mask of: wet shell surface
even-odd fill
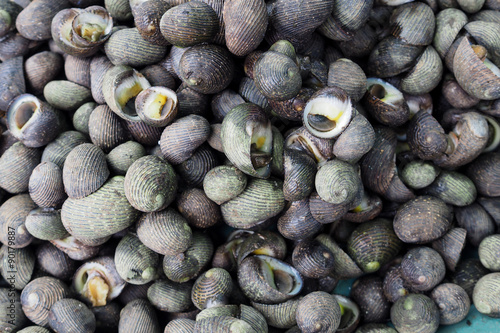
[[[50,327],[57,331],[68,331],[86,333],[94,332],[96,328],[96,318],[90,309],[83,303],[75,299],[65,298],[54,303],[50,309],[48,319]]]
[[[228,303],[230,295],[233,289],[233,283],[230,274],[225,270],[221,268],[211,268],[197,278],[193,286],[191,294],[191,298],[194,305],[201,310],[208,308],[220,306]]]
[[[170,164],[159,157],[151,155],[142,157],[135,161],[127,171],[125,177],[124,188],[126,197],[133,207],[141,211],[146,212],[158,211],[168,206],[174,199],[177,188],[177,180],[173,169]]]
[[[325,292],[318,291],[310,293],[300,300],[296,312],[296,316],[297,324],[302,331],[311,332],[335,332],[340,325],[341,317],[341,310],[339,305],[334,296]]]

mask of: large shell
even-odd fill
[[[16,142],[0,156],[0,187],[10,193],[20,193],[28,191],[29,185],[29,178],[32,172],[40,162],[41,154],[42,153],[41,149],[27,147],[20,142]]]
[[[334,204],[349,204],[353,202],[361,187],[361,180],[358,174],[358,169],[349,163],[336,159],[327,162],[321,166],[316,174],[315,181],[315,188],[322,200]]]
[[[412,332],[416,333],[433,332],[437,331],[439,324],[439,311],[434,301],[427,296],[420,294],[410,294],[403,297],[396,302],[391,309],[391,320],[398,332]]]
[[[120,333],[160,333],[161,331],[155,310],[151,304],[146,299],[137,299],[128,303],[122,310],[120,314],[120,319],[118,329]]]
[[[145,284],[157,278],[160,259],[158,254],[148,248],[142,243],[138,237],[132,234],[127,234],[119,243],[116,248],[114,259],[116,266],[116,270],[125,281],[132,284]]]
[[[67,0],[61,1],[39,0],[31,3],[24,9],[19,14],[16,19],[16,28],[21,34],[28,39],[38,41],[46,40],[51,38],[51,22],[54,16],[60,11],[71,6]]]
[[[31,87],[33,93],[38,95],[43,92],[44,86],[55,78],[63,68],[63,60],[62,56],[56,53],[48,51],[42,51],[26,59],[25,63],[26,81],[29,87]]]
[[[444,261],[437,251],[425,246],[413,248],[406,253],[401,262],[401,270],[402,276],[409,288],[418,291],[429,291],[439,284],[444,277],[446,270]]]
[[[97,191],[81,199],[76,199],[68,198],[63,205],[61,213],[63,223],[66,228],[72,235],[83,239],[103,237],[111,235],[126,228],[134,223],[138,212],[131,206],[126,197],[124,191],[124,176],[115,176],[109,180]]]
[[[32,210],[26,218],[25,224],[27,229],[29,233],[38,239],[45,240],[51,240],[60,239],[65,237],[69,235],[62,223],[60,214],[60,210],[38,208],[33,210]]]
[[[225,27],[225,39],[226,45],[230,52],[237,56],[245,56],[257,48],[264,38],[268,22],[268,16],[266,8],[266,3],[262,0],[254,0],[250,1],[240,0],[224,2],[223,18]]]
[[[247,184],[247,178],[245,174],[234,166],[226,166],[222,165],[213,168],[206,174],[203,183],[203,188],[207,197],[220,205],[234,198],[244,190]]]
[[[456,284],[449,283],[445,283],[438,286],[431,292],[430,296],[438,306],[440,313],[440,325],[450,325],[455,324],[463,320],[469,312],[471,303],[469,297],[464,289]]]
[[[191,293],[191,300],[196,307],[201,310],[208,308],[215,307],[227,304],[229,300],[229,297],[233,289],[233,284],[231,276],[227,271],[221,268],[212,268],[198,277],[193,286]]]
[[[77,199],[83,198],[94,192],[101,187],[107,179],[110,173],[106,163],[106,159],[104,154],[100,148],[92,144],[84,143],[74,148],[68,155],[65,162],[63,170],[63,177],[64,187],[66,192],[70,198]]]
[[[49,104],[58,109],[68,111],[73,111],[77,109],[82,105],[92,100],[91,92],[89,88],[67,80],[53,80],[45,85],[43,91],[43,95]]]
[[[394,219],[393,226],[398,237],[405,243],[414,243],[421,244],[430,242],[439,238],[445,234],[451,226],[452,218],[452,213],[450,208],[440,199],[430,196],[421,196],[409,201],[399,208]]]
[[[182,55],[179,65],[180,69],[179,74],[180,78],[192,89],[205,94],[212,94],[217,93],[223,90],[228,86],[232,79],[234,74],[234,65],[228,51],[219,46],[213,45],[197,45],[187,49]]]
[[[300,300],[297,308],[296,315],[297,324],[303,332],[335,332],[339,326],[341,321],[341,309],[335,297],[328,293],[320,291],[309,293],[309,294]]]
[[[251,228],[256,225],[280,213],[285,204],[281,181],[275,180],[266,180],[254,178],[249,181],[247,186],[243,192],[235,198],[221,205],[221,210],[224,221],[229,225],[236,228],[245,229]]]
[[[208,228],[214,225],[221,220],[221,215],[219,206],[208,198],[205,194],[203,190],[196,188],[191,188],[182,192],[177,199],[177,206],[179,211],[186,219],[190,225],[199,228]]]
[[[51,277],[41,277],[33,280],[24,288],[21,294],[21,302],[23,310],[27,317],[34,323],[41,326],[48,326],[48,321],[49,311],[52,305],[59,300],[68,297],[70,294],[70,289],[62,282],[58,279]]]
[[[124,188],[126,197],[133,207],[141,211],[146,212],[158,211],[168,206],[174,200],[177,189],[177,180],[173,169],[170,164],[159,157],[153,155],[149,155],[140,158],[133,163],[128,170],[125,176]]]
[[[191,229],[184,218],[174,210],[170,208],[162,211],[145,214],[137,221],[137,234],[140,240],[148,247],[158,253],[165,255],[175,255],[186,251],[191,244],[193,238]]]
[[[70,331],[82,333],[91,333],[95,331],[96,327],[96,319],[92,311],[81,302],[75,299],[65,298],[56,302],[51,306],[48,318],[50,327],[54,329],[55,331],[60,332]]]
[[[465,91],[471,95],[484,100],[494,100],[500,98],[500,77],[498,71],[498,67],[496,73],[484,62],[477,55],[471,45],[468,38],[464,38],[458,46],[453,59],[453,71],[458,82]]]
[[[269,177],[273,138],[271,124],[268,118],[262,109],[255,104],[245,103],[237,106],[230,111],[225,117],[222,124],[221,133],[221,138],[224,151],[229,160],[239,169],[245,173],[254,177],[265,178]]]
[[[183,47],[189,47],[200,43],[212,41],[219,29],[219,20],[217,14],[210,5],[200,1],[190,1],[171,8],[164,13],[161,19],[160,25],[161,33],[168,42],[176,46]]]
[[[28,247],[18,249],[14,249],[7,245],[3,245],[0,249],[0,273],[6,281],[9,281],[11,289],[22,290],[31,280],[35,265],[35,256],[32,249]]]
[[[196,115],[189,115],[178,119],[169,125],[163,130],[160,141],[161,150],[167,161],[175,165],[182,163],[190,157],[200,145],[206,141],[210,133],[211,127],[207,120],[203,117]]]
[[[26,85],[24,76],[20,74],[23,73],[23,62],[22,57],[15,57],[4,61],[0,66],[0,82],[4,82],[0,87],[0,108],[4,110],[8,109],[11,102],[13,100],[19,95],[26,93]]]
[[[287,239],[298,240],[306,239],[316,234],[321,228],[322,224],[314,219],[309,208],[309,201],[307,198],[302,200],[292,202],[290,206],[278,220],[277,227],[281,235]]]

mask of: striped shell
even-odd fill
[[[30,212],[32,210],[36,208],[36,204],[33,202],[28,194],[20,194],[12,197],[5,201],[0,207],[0,242],[12,248],[22,248],[28,246],[33,241],[33,237],[27,230],[25,224],[26,218]]]
[[[32,199],[39,207],[60,207],[67,196],[64,189],[62,170],[55,164],[51,162],[42,162],[34,169],[30,177],[29,186],[29,192]]]
[[[107,153],[120,144],[124,143],[129,139],[129,135],[119,116],[115,113],[106,105],[98,105],[91,113],[89,119],[89,135],[92,143],[100,148]]]
[[[89,142],[87,138],[81,133],[76,131],[67,131],[62,133],[46,146],[43,152],[41,159],[42,162],[52,162],[59,166],[62,170],[64,165],[65,160],[70,152],[77,146],[83,143]]]
[[[160,333],[161,331],[154,307],[146,299],[137,299],[130,302],[121,310],[118,330],[122,333]]]
[[[193,284],[189,282],[185,283],[178,283],[167,280],[158,280],[149,287],[147,292],[147,296],[152,305],[161,311],[168,312],[181,312],[189,310],[193,304],[191,301],[191,292]]]
[[[67,156],[62,173],[64,188],[69,197],[73,199],[81,199],[93,193],[102,186],[110,174],[109,170],[106,163],[106,157],[102,150],[98,147],[92,144],[84,143],[74,148]]]
[[[227,271],[221,268],[212,268],[198,277],[193,286],[191,293],[191,298],[193,303],[198,309],[202,310],[207,308],[220,306],[228,303],[230,295],[233,290],[233,284],[231,276]]]
[[[89,308],[83,303],[75,299],[65,298],[56,302],[50,307],[50,311],[48,317],[49,325],[57,332],[68,332],[91,333],[95,331],[96,327],[96,320],[95,316]]]
[[[65,227],[72,235],[78,238],[87,239],[109,236],[126,228],[134,223],[138,212],[132,207],[126,198],[124,191],[124,176],[115,176],[107,181],[100,189],[88,196],[81,199],[68,198],[63,205],[61,213],[62,220]]]
[[[27,192],[29,187],[29,179],[33,170],[40,162],[42,150],[38,148],[28,148],[20,142],[16,142],[0,156],[0,187],[10,193],[16,194],[17,193]]]

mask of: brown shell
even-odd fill
[[[213,96],[211,102],[211,109],[214,117],[217,122],[221,122],[226,114],[233,108],[240,104],[244,103],[245,101],[239,94],[230,89],[226,89],[218,93]]]
[[[145,214],[137,221],[137,235],[142,242],[148,247],[158,253],[165,255],[176,255],[187,250],[191,244],[193,237],[192,232],[185,218],[171,208],[158,212],[154,212]]]
[[[24,288],[21,294],[21,300],[23,311],[30,320],[36,324],[42,326],[48,326],[48,322],[49,310],[54,303],[64,298],[69,297],[70,293],[70,288],[58,279],[51,277],[41,277],[33,280]]]
[[[455,324],[463,320],[469,312],[471,303],[470,299],[465,290],[461,287],[455,284],[449,283],[445,283],[438,286],[431,292],[430,296],[438,306],[440,314],[440,325],[450,325]]]
[[[92,112],[89,119],[89,134],[93,143],[107,153],[120,144],[125,142],[130,138],[120,119],[107,105],[98,105]]]
[[[64,187],[66,192],[70,198],[78,199],[85,197],[94,192],[104,184],[110,173],[107,166],[105,154],[100,148],[92,144],[85,143],[76,147],[68,154],[63,170],[63,177]]]
[[[201,188],[203,184],[205,176],[209,171],[218,165],[218,158],[214,151],[204,144],[197,148],[192,156],[175,167],[176,172],[181,178],[183,183],[190,186]]]
[[[464,38],[458,46],[453,59],[453,71],[458,82],[465,91],[476,98],[487,100],[494,100],[500,98],[500,77],[493,73],[481,60],[475,52],[470,43],[468,38]]]
[[[479,103],[480,99],[470,95],[463,89],[453,77],[445,77],[442,88],[442,93],[447,102],[451,104],[455,108],[464,108],[464,109],[473,107]]]
[[[49,242],[45,242],[36,249],[37,266],[43,271],[48,273],[52,276],[62,280],[69,280],[74,274],[77,267],[77,263],[72,259],[64,252],[60,250]]]
[[[208,228],[214,225],[221,220],[221,214],[219,206],[214,202],[208,198],[203,190],[196,188],[192,188],[181,192],[177,199],[177,208],[191,226],[198,228]]]
[[[29,4],[26,8],[21,11],[17,17],[16,22],[16,28],[25,38],[37,41],[47,40],[51,38],[51,22],[54,16],[60,11],[66,8],[70,7],[70,3],[66,1],[39,0]]]
[[[142,37],[151,43],[164,46],[169,45],[169,43],[161,33],[160,26],[160,21],[165,12],[172,6],[166,2],[168,1],[154,0],[152,1],[139,1],[137,5],[131,7],[134,18],[134,23]]]
[[[272,109],[280,118],[295,121],[301,121],[303,117],[303,112],[307,102],[315,92],[312,88],[301,88],[298,94],[290,99],[282,101],[273,100],[269,100],[269,105]]]
[[[439,239],[432,242],[432,248],[438,252],[442,257],[448,269],[453,272],[458,263],[461,258],[462,251],[465,247],[466,243],[466,237],[467,231],[463,228],[452,228],[451,230]]]
[[[48,51],[44,51],[37,53],[27,59],[24,64],[27,84],[32,90],[33,94],[39,94],[43,92],[43,89],[47,83],[53,80],[63,68],[64,61],[61,55]]]
[[[2,188],[8,192],[16,194],[18,193],[27,192],[29,187],[29,178],[32,172],[40,162],[42,150],[39,148],[28,148],[20,142],[16,142],[0,156],[0,188]]]
[[[160,145],[162,152],[167,160],[171,163],[175,165],[179,164],[191,157],[194,152],[208,137],[210,133],[210,125],[206,119],[200,116],[194,115],[190,115],[179,119],[178,119],[163,130],[160,141]]]
[[[452,211],[441,199],[430,196],[419,196],[399,207],[393,222],[394,231],[403,242],[408,243],[424,244],[442,237],[448,230],[451,226],[452,220]]]
[[[390,102],[387,98],[391,98],[394,93],[393,91],[389,91],[389,89],[394,90],[396,88],[380,79],[374,79],[370,78],[367,83],[367,91],[363,99],[363,104],[369,113],[380,123],[392,127],[397,127],[407,122],[410,118],[410,111],[408,106],[401,93],[399,98],[396,101],[393,97]]]
[[[68,80],[83,86],[90,88],[90,64],[92,60],[92,57],[83,58],[69,55],[65,58],[64,65],[65,74]]]
[[[251,1],[239,0],[233,1],[224,1],[223,17],[225,28],[225,39],[226,45],[230,52],[237,56],[245,56],[256,49],[264,38],[268,22],[268,15],[266,7],[266,3],[262,0],[253,0]]]
[[[408,126],[407,135],[408,139],[408,143],[413,152],[421,159],[426,160],[438,158],[443,155],[447,148],[448,143],[446,135],[443,129],[436,119],[426,111],[422,110],[413,116]]]
[[[192,114],[203,116],[207,116],[208,112],[210,97],[209,95],[201,93],[191,88],[185,83],[181,83],[181,85],[177,88],[176,92],[179,103],[179,108],[177,116],[178,118],[186,116]]]
[[[162,86],[174,90],[177,86],[175,79],[170,72],[160,65],[155,63],[154,65],[150,65],[141,70],[140,72],[148,81],[152,86]],[[164,3],[164,1],[157,1],[161,3]]]
[[[389,268],[386,273],[384,277],[383,284],[383,291],[385,296],[389,301],[393,303],[402,297],[408,295],[412,290],[407,287],[401,273],[401,269],[400,265],[396,265],[396,266]]]
[[[66,198],[67,196],[64,189],[62,169],[52,162],[42,162],[34,169],[30,177],[29,186],[29,192],[32,199],[39,207],[60,207]]]
[[[472,162],[467,170],[467,174],[474,183],[479,194],[489,197],[495,197],[500,196],[500,179],[499,181],[500,172],[499,168],[500,164],[500,153],[491,152],[491,153],[481,155]]]
[[[155,127],[142,122],[129,121],[125,121],[121,123],[130,133],[135,141],[145,146],[157,146],[160,139],[164,128],[160,127]]]

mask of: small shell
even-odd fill
[[[26,217],[29,215],[30,211],[37,207],[28,194],[20,194],[11,197],[0,205],[0,230],[2,231],[0,234],[0,242],[12,248],[22,248],[27,246],[32,242],[34,238],[27,230],[25,225]]]
[[[177,283],[166,280],[158,280],[149,287],[147,293],[148,299],[154,307],[161,311],[170,312],[178,312],[185,311],[191,308],[193,303],[191,301],[191,292],[193,284],[189,282],[185,283]]]
[[[359,268],[352,258],[334,241],[331,237],[326,234],[319,234],[316,238],[316,240],[327,248],[332,254],[334,258],[334,264],[330,274],[331,277],[335,277],[337,279],[348,279],[357,278],[363,275],[363,271]]]
[[[134,121],[140,121],[140,119],[135,108],[135,104],[134,100],[139,93],[150,86],[150,84],[142,74],[129,66],[119,65],[120,66],[115,66],[106,71],[102,83],[102,91],[106,103],[112,111],[125,120]]]
[[[29,188],[30,195],[33,201],[40,207],[60,207],[64,201],[66,197],[62,180],[62,170],[55,164],[51,162],[42,162],[34,169],[30,177]]]
[[[294,249],[292,255],[292,262],[295,268],[304,276],[310,278],[320,278],[328,276],[332,270],[336,259],[328,248],[316,240],[304,240],[297,244]]]
[[[188,115],[177,120],[166,127],[163,131],[160,141],[160,145],[162,152],[169,163],[176,165],[181,163],[188,159],[200,145],[206,141],[210,133],[210,125],[206,119],[197,115]]]
[[[163,129],[164,128],[151,126],[143,122],[125,121],[121,123],[130,133],[135,141],[145,146],[150,147],[158,146],[162,133]]]
[[[350,98],[343,89],[336,87],[326,87],[316,92],[308,101],[303,113],[303,122],[308,131],[315,136],[321,138],[334,138],[340,135],[348,126],[353,116],[353,109]]]
[[[420,294],[410,294],[398,300],[391,308],[391,320],[398,332],[412,332],[416,333],[433,332],[437,331],[440,322],[439,311],[434,301],[427,296]]]
[[[476,203],[463,207],[457,207],[455,211],[457,221],[459,226],[467,230],[467,240],[474,246],[479,246],[480,242],[486,237],[495,233],[495,223],[490,215],[477,203]]]
[[[34,323],[41,326],[48,326],[49,311],[52,305],[58,301],[69,296],[70,294],[70,289],[62,282],[58,279],[51,277],[41,277],[33,280],[24,288],[21,294],[21,302],[23,310],[27,317]]]
[[[72,287],[84,301],[92,304],[92,306],[103,306],[118,296],[124,288],[126,283],[120,276],[117,271],[112,257],[105,256],[86,261],[76,271],[72,283]]]
[[[151,65],[157,63],[165,57],[167,49],[167,46],[156,45],[142,38],[137,28],[125,28],[114,32],[104,45],[104,50],[108,58],[115,66],[122,65],[136,67]]]
[[[213,168],[206,174],[203,183],[203,188],[207,197],[220,205],[236,197],[246,188],[247,182],[247,178],[245,174],[238,169],[232,166],[225,166],[221,165]]]
[[[466,243],[466,236],[467,232],[466,229],[460,228],[452,228],[449,232],[439,239],[435,240],[432,244],[432,248],[438,252],[442,257],[447,267],[451,271],[455,271],[455,268],[461,257],[462,252],[465,247]]]
[[[175,282],[185,282],[198,276],[203,268],[209,263],[214,251],[212,240],[207,235],[197,232],[193,233],[191,244],[185,252],[172,255],[165,255],[163,262],[163,269],[166,276],[171,280]]]
[[[72,150],[79,145],[88,142],[87,138],[81,133],[76,131],[67,131],[62,133],[46,146],[41,157],[41,162],[51,162],[56,164],[59,168],[63,169],[64,164],[67,157]]]
[[[354,102],[359,101],[365,93],[366,85],[366,76],[361,67],[351,60],[345,58],[341,58],[330,64],[328,74],[328,86],[336,86],[345,90]]]
[[[44,272],[48,273],[52,276],[65,281],[69,280],[73,275],[77,267],[77,263],[72,259],[65,253],[50,243],[46,242],[39,246],[36,250],[36,257],[37,267]]]
[[[490,271],[484,267],[481,263],[479,259],[467,258],[469,259],[465,259],[458,264],[454,273],[451,277],[451,282],[452,282],[462,287],[467,293],[471,300],[473,295],[473,290],[478,280],[489,273]]]
[[[441,172],[431,185],[427,186],[425,190],[426,193],[439,198],[446,203],[461,207],[469,205],[474,202],[477,195],[477,191],[472,180],[463,174],[453,171],[442,170]]]
[[[67,233],[66,229],[63,229],[67,234],[58,239],[51,240],[49,241],[59,249],[67,254],[71,259],[76,260],[85,260],[93,257],[97,255],[100,249],[100,247],[93,244],[91,246],[83,244],[83,243]],[[109,239],[109,237],[104,237],[105,240]]]
[[[336,299],[333,295],[320,291],[309,293],[309,294],[300,300],[296,312],[296,319],[298,327],[304,332],[335,332],[339,326],[341,321],[341,309]]]
[[[447,8],[442,10],[435,16],[436,26],[433,44],[436,50],[439,54],[441,58],[444,58],[446,54],[455,40],[459,32],[467,22],[467,17],[465,13],[458,9],[454,8]]]
[[[69,236],[68,232],[67,232],[62,223],[61,217],[60,210],[48,209],[41,208],[37,208],[32,210],[26,218],[25,224],[27,229],[29,233],[38,239],[45,240],[54,240],[63,238]]]
[[[96,319],[93,313],[81,302],[75,299],[65,298],[54,303],[50,309],[49,316],[49,324],[55,331],[68,331],[86,333],[94,332],[96,328]]]
[[[315,190],[309,197],[309,207],[312,215],[315,220],[323,224],[332,223],[341,219],[348,211],[351,208],[352,202],[336,204],[329,203],[321,199],[318,193]]]
[[[455,324],[463,320],[469,312],[470,308],[470,301],[469,297],[464,289],[456,284],[449,283],[445,283],[434,288],[430,295],[431,299],[437,304],[440,314],[440,325],[450,325]]]
[[[176,174],[182,179],[183,184],[192,187],[201,188],[206,174],[213,168],[218,165],[218,157],[214,150],[210,149],[206,144],[204,144],[197,148],[192,156],[175,167]]]
[[[448,144],[448,140],[443,128],[439,123],[432,115],[425,111],[421,110],[413,116],[409,123],[407,133],[407,140],[411,149],[417,156],[423,160],[432,160],[441,157],[446,151]]]
[[[392,223],[384,219],[377,219],[372,221],[366,222],[358,226],[351,235],[348,240],[347,252],[365,273],[369,273],[377,271],[380,267],[392,260],[397,254],[401,247],[401,242],[397,237],[393,230]]]
[[[353,283],[350,296],[355,303],[359,306],[362,319],[363,322],[383,322],[389,319],[390,304],[383,291],[383,282],[381,278],[375,275],[368,275],[358,279]]]
[[[285,144],[286,148],[295,149],[306,153],[313,157],[316,162],[321,163],[325,162],[325,161],[334,157],[333,152],[334,140],[332,139],[320,138],[314,135],[304,126],[302,126],[292,132],[286,137]]]
[[[119,116],[115,113],[106,105],[99,105],[91,112],[89,119],[89,135],[93,144],[101,148],[104,152],[108,152],[120,144],[126,142],[130,136]]]
[[[132,284],[145,284],[157,278],[158,273],[157,269],[160,261],[159,255],[148,248],[142,243],[138,237],[128,233],[120,242],[117,246],[114,259],[116,266],[116,270],[125,281]]]
[[[224,118],[221,130],[221,137],[223,148],[227,158],[239,169],[245,173],[254,177],[265,178],[269,177],[273,138],[271,124],[267,116],[263,110],[255,104],[249,103],[245,103],[237,106],[230,111]]]
[[[139,143],[135,141],[128,141],[124,143],[119,145],[109,152],[106,157],[107,163],[110,170],[113,174],[118,175],[125,175],[130,166],[137,160],[142,157],[146,155],[146,151],[144,147]]]
[[[221,205],[221,210],[224,221],[229,225],[236,228],[245,229],[251,228],[259,223],[279,214],[284,207],[285,201],[283,196],[282,185],[281,181],[275,180],[266,180],[254,178],[249,181],[247,186],[243,192],[235,198]]]
[[[34,270],[36,258],[31,248],[27,247],[18,249],[14,249],[6,245],[2,245],[0,249],[0,272],[4,279],[10,283],[10,292],[14,289],[21,290],[31,281]]]
[[[16,142],[0,156],[0,187],[10,193],[18,193],[27,192],[29,187],[29,178],[34,169],[40,162],[41,150],[37,148],[31,148],[27,147],[20,142]]]
[[[254,79],[257,87],[263,95],[270,99],[279,100],[287,100],[297,95],[301,88],[302,82],[298,67],[293,59],[281,53],[273,51],[266,51],[256,62],[254,68]]]
[[[204,2],[198,1],[192,2],[190,1],[171,8],[166,11],[161,18],[160,25],[161,33],[166,40],[173,45],[181,47],[189,47],[200,43],[212,41],[219,29],[219,20],[217,15],[213,8]],[[182,22],[181,26],[178,22]]]
[[[120,319],[118,329],[120,333],[160,333],[161,331],[155,310],[151,304],[146,300],[142,299],[138,299],[130,302],[124,307],[120,313]]]
[[[173,169],[168,162],[156,156],[149,155],[140,158],[133,163],[128,170],[125,176],[124,188],[126,197],[133,207],[141,211],[146,212],[158,211],[168,206],[174,199],[177,189],[177,180]]]
[[[275,304],[264,304],[251,301],[252,306],[260,312],[265,317],[267,322],[269,326],[273,327],[286,329],[292,327],[296,325],[296,310],[300,301],[300,298],[295,298],[284,302]]]
[[[89,119],[91,114],[97,105],[95,102],[87,102],[78,108],[73,115],[72,122],[75,129],[76,130],[88,136],[89,134]]]
[[[499,173],[497,169],[500,161],[500,154],[491,152],[493,153],[484,154],[475,159],[470,165],[467,170],[467,174],[474,183],[479,194],[490,197],[500,196],[500,190],[498,187],[498,177]]]
[[[321,228],[322,224],[314,219],[309,208],[309,201],[307,198],[299,201],[293,201],[290,206],[278,220],[277,227],[281,235],[287,239],[298,240],[306,239],[316,234]]]
[[[298,201],[307,198],[314,189],[314,180],[316,175],[317,167],[314,159],[305,153],[294,149],[285,149],[284,154],[284,178],[283,191],[285,200],[293,202],[294,201]]]
[[[484,238],[479,245],[479,258],[484,267],[494,272],[500,271],[500,265],[497,259],[499,255],[500,251],[500,235],[491,235]]]
[[[142,37],[146,40],[154,44],[166,46],[170,44],[161,33],[160,26],[160,22],[162,17],[167,10],[171,8],[171,5],[167,3],[167,1],[156,0],[152,1],[131,1],[131,9],[134,17],[134,23]]]
[[[424,246],[413,248],[406,253],[401,262],[401,272],[404,280],[411,289],[419,291],[428,291],[432,289],[442,281],[445,275],[446,269],[444,261],[438,252],[428,247]]]
[[[401,81],[401,90],[409,94],[416,95],[430,92],[440,83],[443,72],[443,63],[435,49],[429,45],[418,59],[415,65]]]
[[[233,283],[230,274],[225,270],[221,268],[213,268],[198,277],[193,286],[191,293],[191,300],[196,307],[201,310],[208,308],[215,307],[227,304],[229,296],[233,289]]]
[[[349,163],[336,159],[327,162],[321,166],[316,174],[315,181],[315,188],[322,200],[334,204],[349,204],[353,202],[361,186],[361,180],[358,174],[358,169]]]
[[[414,62],[425,48],[422,46],[412,45],[405,42],[405,41],[393,36],[388,36],[381,40],[372,50],[369,57],[367,71],[371,75],[381,78],[385,78],[398,75],[408,70],[413,67]]]
[[[90,89],[90,64],[92,60],[92,57],[85,58],[68,55],[64,62],[64,66],[65,74],[68,80],[78,84],[86,87]]]
[[[238,92],[245,101],[249,103],[253,103],[259,106],[265,110],[269,109],[270,103],[268,99],[261,92],[257,87],[254,80],[246,77],[243,77],[240,82]]]
[[[91,90],[92,96],[96,103],[102,104],[106,103],[103,93],[102,88],[104,76],[109,69],[113,67],[113,65],[105,55],[94,55],[92,59],[90,66],[90,76]]]
[[[219,206],[208,198],[205,194],[203,190],[196,188],[192,188],[184,191],[177,197],[177,207],[179,211],[186,219],[191,226],[198,228],[208,228],[214,225],[221,220],[221,215]]]
[[[164,87],[150,87],[145,89],[137,95],[135,102],[135,109],[140,118],[146,123],[153,126],[163,127],[169,124],[177,115],[177,97],[174,91]]]
[[[26,88],[25,79],[23,75],[19,75],[23,72],[23,62],[22,57],[15,57],[4,61],[0,66],[0,79],[3,84],[0,88],[0,108],[4,110],[8,109],[11,102],[13,100],[19,95],[26,93]]]
[[[388,126],[395,127],[399,126],[407,122],[410,118],[410,111],[402,93],[397,88],[381,79],[375,78],[369,78],[367,81],[367,92],[364,98],[364,105],[369,113],[380,123]]]
[[[192,232],[186,220],[178,213],[170,208],[162,211],[145,214],[137,221],[137,234],[140,240],[148,247],[158,253],[165,255],[175,255],[186,251],[191,244],[192,240]]]
[[[102,185],[97,191],[81,199],[76,199],[68,198],[63,205],[61,213],[62,220],[65,227],[73,236],[84,239],[104,237],[108,236],[125,229],[135,222],[138,213],[130,204],[126,198],[124,191],[124,176],[115,176]]]
[[[41,94],[46,84],[56,78],[59,73],[63,68],[64,61],[61,55],[48,51],[42,51],[26,59],[24,64],[26,76],[26,82],[29,88],[30,86],[33,93],[37,95]]]
[[[433,40],[435,28],[435,15],[430,6],[423,3],[417,2],[411,2],[397,7],[393,12],[390,19],[391,34],[396,37],[411,45],[429,45]]]
[[[213,96],[211,102],[211,109],[214,117],[217,122],[221,122],[227,113],[232,109],[238,105],[244,103],[245,101],[239,94],[230,89],[226,89],[218,93]]]
[[[404,296],[408,295],[412,290],[407,286],[402,276],[401,269],[401,265],[397,265],[388,269],[385,275],[383,282],[383,291],[385,296],[390,302],[395,303],[399,299]]]
[[[420,189],[424,188],[428,186],[434,181],[438,174],[439,174],[440,170],[431,163],[420,161],[422,160],[414,160],[405,165],[401,172],[401,178],[404,183],[408,186],[413,189]]]
[[[73,111],[77,109],[82,105],[92,100],[91,92],[89,88],[86,87],[67,80],[53,80],[45,85],[43,92],[44,97],[50,105],[58,109],[68,111]]]
[[[50,142],[58,135],[62,126],[60,113],[48,104],[29,94],[21,94],[12,101],[7,113],[7,125],[13,136],[20,140],[25,146],[35,148],[44,146]]]

